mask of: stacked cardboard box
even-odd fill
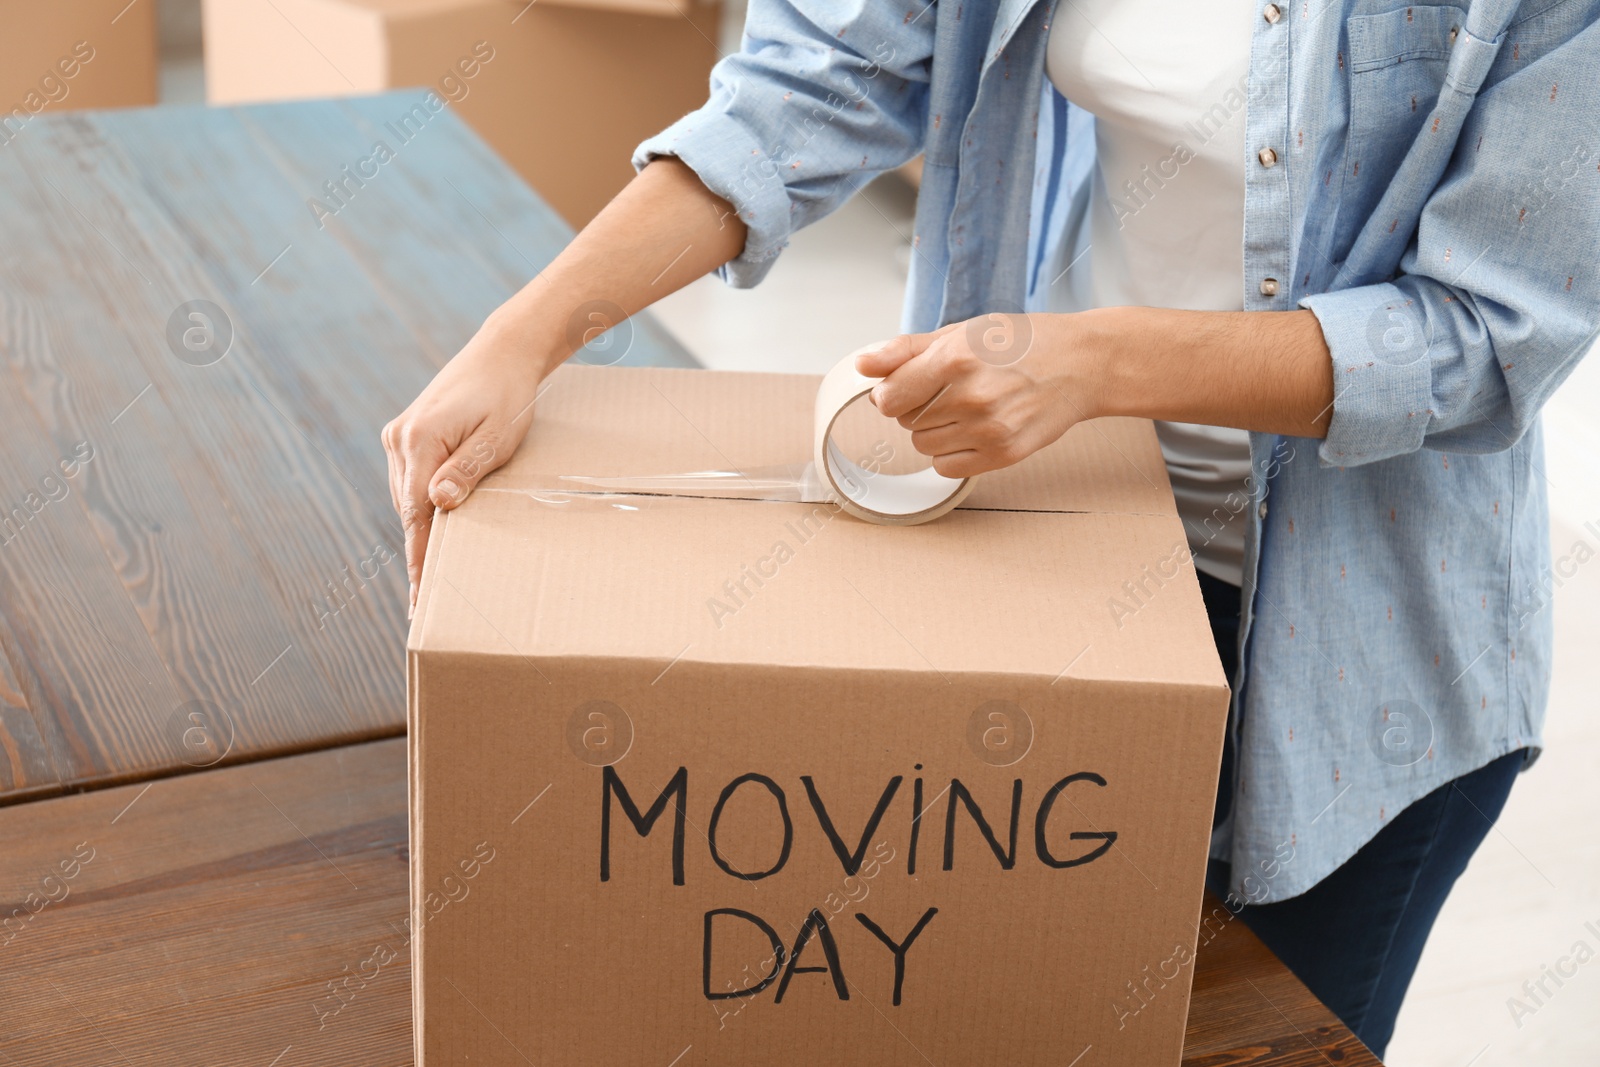
[[[82,0],[72,3],[39,3],[34,0],[0,0],[0,147],[23,135],[31,120],[42,113],[73,109],[150,105],[156,102],[158,59],[155,6],[152,0]]]
[[[587,222],[633,175],[629,157],[637,143],[705,101],[720,11],[716,3],[679,4],[665,0],[610,0],[564,4],[502,0],[204,0],[207,97],[214,104],[370,93],[411,86],[431,87],[440,105],[452,107],[574,227]]]

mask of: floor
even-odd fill
[[[1593,1020],[1600,1018],[1600,812],[1600,716],[1594,715],[1600,675],[1600,566],[1582,567],[1559,588],[1555,604],[1558,642],[1545,754],[1520,781],[1496,830],[1478,853],[1446,906],[1416,977],[1387,1058],[1391,1067],[1589,1067],[1596,1062]],[[882,178],[824,222],[798,235],[760,288],[738,292],[707,276],[659,304],[655,312],[686,346],[712,368],[821,373],[848,351],[898,332],[914,194],[895,176]],[[1547,408],[1548,476],[1556,557],[1569,554],[1578,539],[1600,551],[1600,423],[1600,363],[1590,359],[1560,391]],[[183,37],[180,14],[175,46],[164,57],[161,92],[166,103],[204,100],[197,41]]]
[[[1555,595],[1557,645],[1544,755],[1516,786],[1495,831],[1475,857],[1447,904],[1427,949],[1400,1020],[1388,1062],[1396,1067],[1576,1067],[1596,1064],[1595,1024],[1600,1012],[1600,884],[1600,779],[1594,772],[1600,753],[1600,719],[1595,713],[1600,683],[1600,567],[1579,564]],[[1593,412],[1600,408],[1600,362],[1592,354],[1547,406],[1545,417],[1553,557],[1588,555],[1600,548],[1600,438]],[[1579,539],[1588,550],[1573,554]]]

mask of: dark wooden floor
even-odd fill
[[[404,141],[387,126],[415,101],[400,94],[366,99],[219,110],[190,108],[38,117],[0,156],[0,712],[0,1067],[199,1064],[372,1066],[410,1064],[403,642],[404,578],[378,434],[495,306],[548,262],[571,235],[563,224],[447,111]],[[1185,1063],[1274,1067],[1377,1063],[1239,922],[1226,922],[1198,956]],[[692,364],[685,352],[642,318],[623,363]],[[359,183],[346,176],[384,138],[395,157]]]

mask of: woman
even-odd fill
[[[1320,0],[1287,6],[1199,0],[1171,9],[1103,0],[904,0],[756,0],[741,51],[717,65],[708,104],[639,147],[636,178],[541,275],[503,306],[384,435],[414,590],[433,507],[455,507],[524,437],[540,381],[575,350],[600,305],[605,326],[713,269],[739,287],[758,283],[792,231],[824,216],[878,173],[925,154],[903,335],[858,354],[880,411],[915,427],[914,443],[944,475],[969,476],[1017,462],[1086,418],[1135,414],[1156,424],[1234,695],[1212,849],[1212,881],[1262,937],[1379,1055],[1441,903],[1539,745],[1552,637],[1540,590],[1549,565],[1537,411],[1594,339],[1600,312],[1599,0],[1464,0],[1465,8],[1378,0]]]

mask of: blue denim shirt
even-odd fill
[[[1291,898],[1319,882],[1409,804],[1444,783],[1518,748],[1538,752],[1551,656],[1547,517],[1538,410],[1595,339],[1600,310],[1600,0],[1463,0],[1459,6],[1383,0],[1288,0],[1251,11],[1251,68],[1245,100],[1195,101],[1197,119],[1211,108],[1246,108],[1243,308],[1313,311],[1330,347],[1336,397],[1325,441],[1254,434],[1240,675],[1234,680],[1235,801],[1211,848],[1232,863],[1234,893],[1253,902]],[[794,230],[824,216],[879,173],[925,153],[904,326],[917,332],[993,310],[1046,310],[1048,288],[1081,244],[1081,192],[1094,161],[1093,119],[1056,95],[1043,73],[1052,0],[753,0],[741,50],[716,66],[708,103],[640,146],[634,163],[674,154],[735,207],[750,231],[743,254],[722,271],[735,286],[759,282]]]

